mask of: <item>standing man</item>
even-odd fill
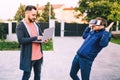
[[[105,26],[107,25],[107,21],[105,19],[101,18],[97,18],[95,19],[90,21],[88,28],[87,26],[83,34],[83,39],[85,39],[85,40],[81,46],[78,50],[76,55],[75,56],[73,60],[70,72],[70,75],[73,80],[80,80],[80,79],[77,75],[77,74],[80,68],[81,72],[81,76],[82,80],[89,80],[89,78],[91,70],[92,64],[94,60],[98,54],[103,48],[107,46],[111,38],[111,35],[109,31],[113,24],[115,23],[112,22],[106,29]]]
[[[35,19],[36,19],[37,11],[36,7],[31,5],[27,5],[29,6],[26,6],[25,11],[25,18],[17,25],[16,30],[18,41],[20,44],[21,51],[20,54],[20,69],[24,71],[23,72],[22,80],[29,80],[31,73],[32,68],[33,66],[34,76],[34,80],[40,80],[41,76],[41,67],[43,56],[42,51],[42,47],[41,49],[42,44],[40,43],[35,43],[34,41],[43,39],[42,38],[42,33],[40,28],[38,24],[36,24]]]

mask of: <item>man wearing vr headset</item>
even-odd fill
[[[74,58],[72,64],[70,72],[70,75],[73,80],[80,80],[80,79],[77,74],[80,68],[81,72],[81,76],[82,80],[89,80],[91,70],[92,64],[94,60],[98,54],[103,48],[107,46],[111,38],[111,33],[109,31],[112,26],[115,23],[113,22],[107,27],[106,28],[107,24],[107,21],[104,19],[99,17],[95,19],[94,19],[89,22],[89,26],[87,27],[86,28],[84,32],[83,33],[83,39],[85,39],[83,43],[79,49],[78,49],[77,53]]]

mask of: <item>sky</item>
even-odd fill
[[[45,5],[48,1],[49,2],[52,4],[63,4],[67,7],[76,7],[78,3],[79,0],[4,0],[0,2],[0,19],[4,20],[11,19],[13,18],[15,14],[18,9],[18,6],[19,8],[20,4],[29,5],[34,5],[39,4],[41,6]]]

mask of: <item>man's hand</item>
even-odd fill
[[[42,36],[38,36],[37,39],[38,40],[42,40]]]
[[[44,43],[48,43],[49,39],[48,39],[43,42]]]
[[[111,22],[110,25],[106,28],[107,29],[105,30],[109,32],[114,23],[115,22]]]
[[[96,19],[92,19],[91,21],[90,19],[89,26],[90,28],[94,26],[95,26],[95,25],[97,21]]]

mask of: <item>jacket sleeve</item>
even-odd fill
[[[19,24],[18,25],[16,28],[16,32],[18,40],[19,43],[22,44],[28,44],[33,42],[31,41],[37,40],[37,36],[33,37],[28,37],[30,36],[26,34],[28,33],[24,30],[26,29],[22,27],[25,25]]]
[[[106,47],[108,44],[112,36],[110,35],[112,34],[107,31],[104,31],[100,41],[100,46],[102,47]]]
[[[87,27],[86,28],[83,33],[82,37],[84,38],[82,39],[86,39],[89,34],[89,33],[91,29],[92,28]]]

